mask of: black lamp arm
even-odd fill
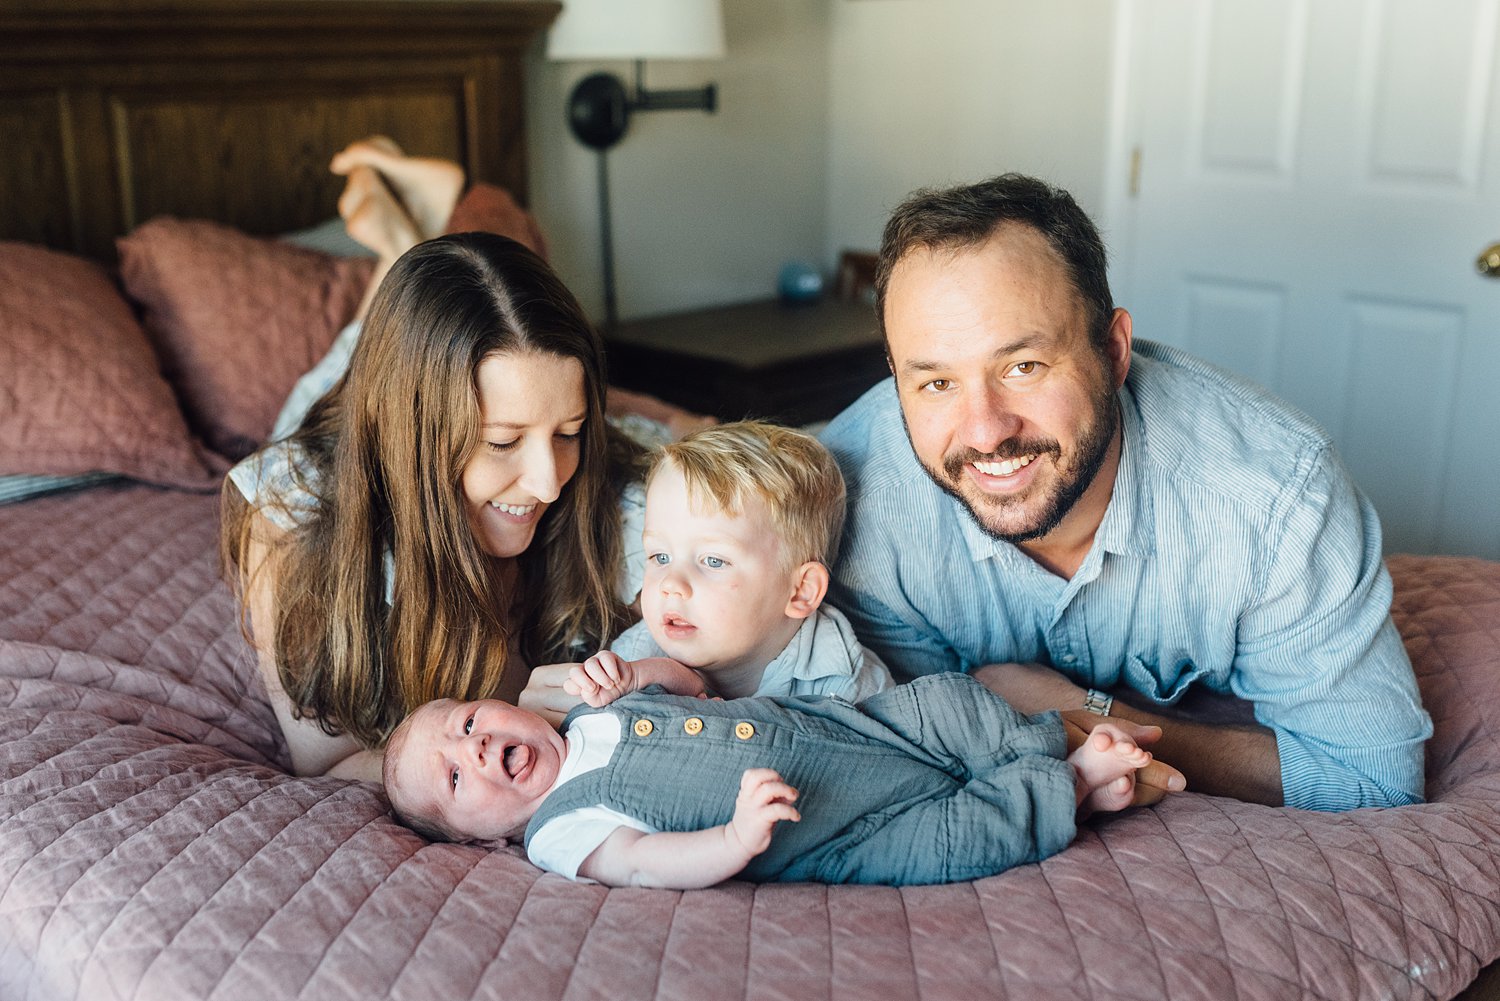
[[[635,94],[629,103],[631,111],[675,110],[702,110],[710,114],[716,112],[717,96],[716,84],[711,83],[699,88],[660,90],[651,91],[644,84],[644,62],[638,59],[635,63]]]
[[[702,110],[712,114],[717,108],[717,87],[712,83],[697,89],[650,90],[645,87],[643,61],[637,61],[635,94],[628,94],[620,77],[607,73],[594,73],[579,82],[569,96],[567,109],[569,123],[574,135],[585,145],[595,149],[608,149],[618,142],[627,130],[631,113],[661,110]]]

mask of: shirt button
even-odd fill
[[[750,740],[755,734],[755,728],[751,723],[742,721],[736,724],[735,729],[735,733],[738,738],[742,740]]]
[[[1068,654],[1061,658],[1062,663],[1069,665],[1072,665],[1076,663],[1078,658],[1074,655]]]
[[[633,729],[635,734],[640,737],[645,737],[650,735],[653,731],[654,727],[651,721],[647,719],[639,719],[634,724]]]
[[[684,722],[684,730],[689,735],[696,735],[702,731],[704,723],[699,717],[689,717]]]

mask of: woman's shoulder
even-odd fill
[[[240,462],[229,471],[228,478],[252,508],[267,521],[286,532],[306,523],[317,511],[319,503],[311,488],[316,485],[316,471],[301,448],[291,441],[280,441],[271,443]]]

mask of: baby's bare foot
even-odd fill
[[[370,167],[381,174],[416,226],[421,240],[429,239],[442,235],[464,186],[464,173],[459,165],[447,160],[406,156],[399,146],[387,137],[374,136],[351,144],[333,157],[329,167],[335,174],[350,175],[359,167]]]
[[[345,188],[339,199],[338,208],[349,236],[376,253],[383,262],[389,263],[422,240],[416,225],[376,171],[368,167],[357,167],[349,172]]]
[[[1094,789],[1084,798],[1080,812],[1085,815],[1095,812],[1114,812],[1125,809],[1132,804],[1135,785],[1133,773],[1120,777],[1105,785]]]
[[[1152,760],[1151,754],[1138,746],[1125,730],[1110,723],[1097,724],[1082,745],[1067,757],[1075,771],[1080,792],[1080,812],[1085,815],[1089,812],[1118,810],[1130,805],[1133,797],[1135,772]]]

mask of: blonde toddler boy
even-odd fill
[[[833,695],[855,702],[893,685],[891,674],[876,655],[859,644],[846,617],[823,602],[844,518],[845,488],[839,468],[826,448],[809,434],[768,423],[745,421],[707,428],[663,447],[648,478],[643,536],[646,567],[641,597],[643,620],[619,636],[609,649],[574,669],[564,688],[595,707],[652,682],[650,658],[668,657],[701,673],[712,693],[723,697]]]

